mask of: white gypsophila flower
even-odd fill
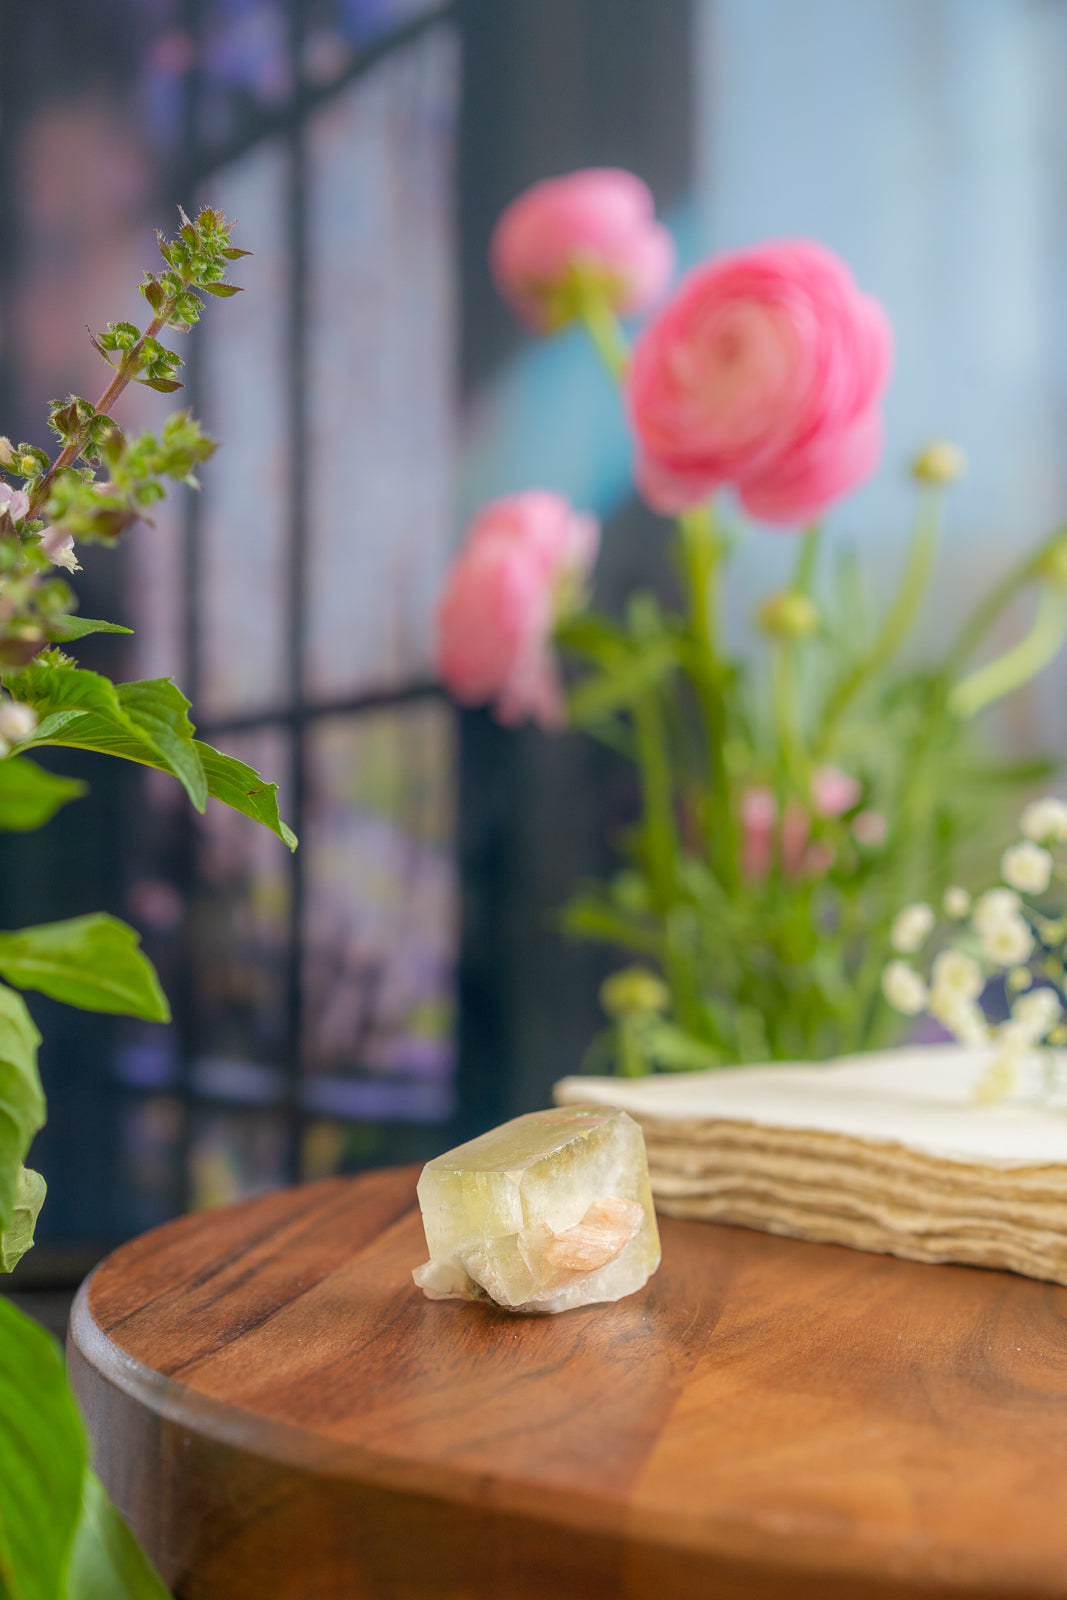
[[[922,945],[935,925],[935,916],[930,906],[923,902],[916,902],[901,909],[894,918],[890,932],[890,941],[894,950],[904,954],[914,954]]]
[[[1033,951],[1034,941],[1030,927],[1021,916],[1015,915],[995,923],[981,932],[982,952],[993,965],[1003,968],[1015,967],[1028,961]]]
[[[984,987],[984,977],[980,966],[974,959],[955,949],[948,949],[938,953],[932,965],[931,984],[933,992],[958,995],[965,999],[977,999]]]
[[[1011,1007],[1011,1022],[1033,1042],[1043,1039],[1059,1020],[1062,1013],[1061,1001],[1050,987],[1041,987],[1030,991],[1017,998]]]
[[[1048,887],[1054,861],[1048,850],[1030,840],[1026,840],[1005,850],[1001,858],[1001,876],[1008,885],[1023,894],[1042,895]]]
[[[994,888],[980,895],[975,903],[972,920],[975,930],[981,935],[1003,922],[1017,917],[1020,909],[1019,895],[1013,890],[1006,888]]]
[[[1030,802],[1023,810],[1020,816],[1020,831],[1029,839],[1039,843],[1067,840],[1067,802],[1053,796],[1046,796]]]
[[[950,886],[945,891],[942,904],[945,915],[954,919],[962,919],[970,913],[972,902],[971,897],[967,890],[959,886]]]
[[[926,1006],[928,995],[927,987],[918,972],[904,960],[894,960],[887,964],[882,973],[881,986],[885,998],[894,1009],[908,1016],[918,1015]]]
[[[37,725],[37,714],[30,706],[11,700],[2,700],[0,704],[0,736],[12,743],[18,743],[30,737]]]
[[[979,1045],[989,1042],[990,1030],[984,1015],[975,1000],[951,992],[931,993],[928,1005],[929,1012],[962,1044]]]

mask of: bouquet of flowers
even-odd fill
[[[579,322],[618,383],[633,439],[636,488],[650,508],[672,518],[678,604],[636,591],[618,616],[593,609],[589,591],[600,538],[596,519],[551,492],[530,488],[490,504],[473,520],[437,610],[439,673],[460,703],[492,705],[501,722],[584,729],[637,764],[641,813],[618,843],[620,866],[609,881],[580,890],[563,915],[568,934],[614,946],[628,962],[601,989],[608,1025],[590,1055],[628,1074],[780,1058],[820,1058],[890,1042],[906,1023],[885,997],[883,979],[895,911],[904,901],[938,899],[959,875],[962,849],[998,805],[997,790],[1048,770],[1009,768],[983,750],[973,728],[978,714],[1041,671],[1067,635],[1067,529],[1059,528],[1006,572],[937,659],[917,667],[900,661],[934,569],[946,490],[965,468],[961,451],[944,441],[926,446],[913,461],[916,517],[893,592],[873,605],[853,556],[828,561],[820,537],[827,510],[874,471],[882,449],[882,400],[892,372],[892,333],[884,311],[829,249],[808,239],[777,242],[716,256],[691,271],[630,344],[618,319],[649,310],[666,295],[675,253],[645,185],[629,172],[589,170],[537,184],[506,208],[491,239],[495,282],[529,327],[543,334]],[[797,541],[792,581],[763,600],[756,619],[764,650],[754,665],[730,655],[721,628],[730,558],[753,521]],[[978,667],[972,661],[1005,608],[1026,588],[1036,592],[1034,624],[1014,648]]]

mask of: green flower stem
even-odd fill
[[[674,816],[671,772],[660,710],[653,692],[649,691],[635,699],[633,709],[638,761],[642,777],[644,853],[654,907],[660,915],[666,914],[674,900],[678,842]]]
[[[142,336],[123,356],[113,378],[94,407],[98,415],[108,415],[113,404],[132,380],[137,370],[141,352],[146,341],[156,336],[167,324],[168,319],[173,315],[176,297],[172,297],[150,324]],[[35,517],[47,502],[53,482],[58,473],[76,460],[86,443],[89,434],[85,431],[66,445],[62,452],[38,481],[30,497],[29,517]]]
[[[725,753],[727,722],[722,666],[717,645],[720,573],[723,549],[712,504],[684,512],[679,518],[681,566],[689,596],[688,648],[682,657],[701,704],[707,742],[710,786],[708,821],[710,859],[719,880],[727,890],[737,885],[737,851]]]
[[[853,699],[891,660],[911,630],[925,596],[935,557],[942,524],[942,493],[936,486],[922,490],[915,527],[904,572],[896,594],[870,650],[856,662],[837,684],[826,705],[815,753],[817,757],[825,755],[840,717]]]
[[[1041,585],[1036,615],[1029,631],[1018,644],[956,685],[949,694],[948,709],[961,718],[973,717],[977,712],[1020,687],[1040,672],[1059,651],[1067,634],[1067,588],[1058,584],[1046,583]]]
[[[587,332],[595,345],[600,359],[617,382],[621,382],[630,363],[630,348],[617,318],[604,294],[585,294],[582,298],[581,318]]]
[[[800,541],[792,585],[793,592],[810,596],[818,556],[822,530],[820,524],[812,524],[806,530]]]
[[[638,763],[643,785],[643,834],[644,854],[653,907],[663,926],[662,964],[678,1022],[699,1036],[703,1033],[699,996],[683,953],[679,951],[670,926],[671,914],[677,899],[677,869],[679,845],[673,805],[672,775],[661,713],[654,691],[649,691],[636,698],[633,708]]]
[[[772,647],[772,699],[775,724],[785,788],[791,789],[806,798],[810,789],[809,763],[798,725],[795,689],[797,668],[797,647],[792,641],[779,641]]]
[[[945,662],[944,673],[949,680],[956,678],[996,621],[1018,593],[1038,576],[1050,555],[1067,540],[1067,524],[1060,524],[1035,552],[1026,556],[1001,579],[964,625]]]

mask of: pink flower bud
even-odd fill
[[[559,728],[565,719],[557,658],[550,642],[556,617],[579,602],[583,583],[595,560],[600,533],[595,517],[576,513],[564,498],[544,491],[530,491],[493,502],[476,518],[448,578],[437,609],[437,667],[444,682],[461,704],[493,703],[498,721],[515,724],[531,716],[547,729]]]
[[[829,818],[837,817],[853,808],[861,798],[862,786],[855,778],[838,768],[831,766],[823,766],[816,770],[812,780],[812,797],[815,810],[821,816]]]
[[[619,169],[588,169],[534,184],[504,210],[493,232],[490,247],[490,267],[500,293],[528,323],[539,329],[556,328],[576,314],[572,281],[579,272],[605,292],[616,311],[626,316],[643,310],[663,293],[674,267],[674,245],[665,228],[655,220],[653,198],[646,184],[633,174]]]
[[[781,827],[781,858],[783,874],[788,878],[794,878],[801,874],[805,867],[805,858],[811,827],[809,814],[803,805],[795,799],[790,799],[786,804]]]
[[[638,445],[638,481],[648,503],[658,510],[672,513],[705,500],[721,486],[732,485],[751,514],[772,524],[801,525],[866,478],[876,466],[882,443],[881,400],[892,366],[892,334],[881,304],[859,291],[846,265],[819,243],[800,240],[773,243],[716,257],[694,271],[636,344],[629,382],[629,410]]]
[[[851,829],[853,836],[859,844],[869,848],[879,848],[884,842],[888,832],[887,820],[882,813],[872,810],[864,810],[856,815],[852,822]]]
[[[816,840],[807,848],[802,859],[800,869],[803,875],[813,877],[823,877],[832,867],[836,858],[834,847],[827,840]]]
[[[773,857],[774,838],[778,815],[777,800],[772,790],[762,786],[752,786],[743,793],[740,806],[742,837],[741,866],[742,876],[750,882],[760,882],[768,875]]]

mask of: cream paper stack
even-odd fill
[[[1040,1104],[1037,1060],[1024,1064],[1023,1082],[1010,1100],[991,1107],[975,1104],[975,1089],[992,1060],[989,1050],[934,1045],[859,1055],[824,1064],[779,1064],[635,1079],[570,1077],[555,1086],[557,1103],[620,1106],[639,1122],[645,1134],[656,1208],[671,1215],[712,1220],[929,1262],[953,1262],[1003,1268],[1067,1285],[1067,1095]],[[1067,1065],[1067,1052],[1058,1052],[1060,1069]]]

